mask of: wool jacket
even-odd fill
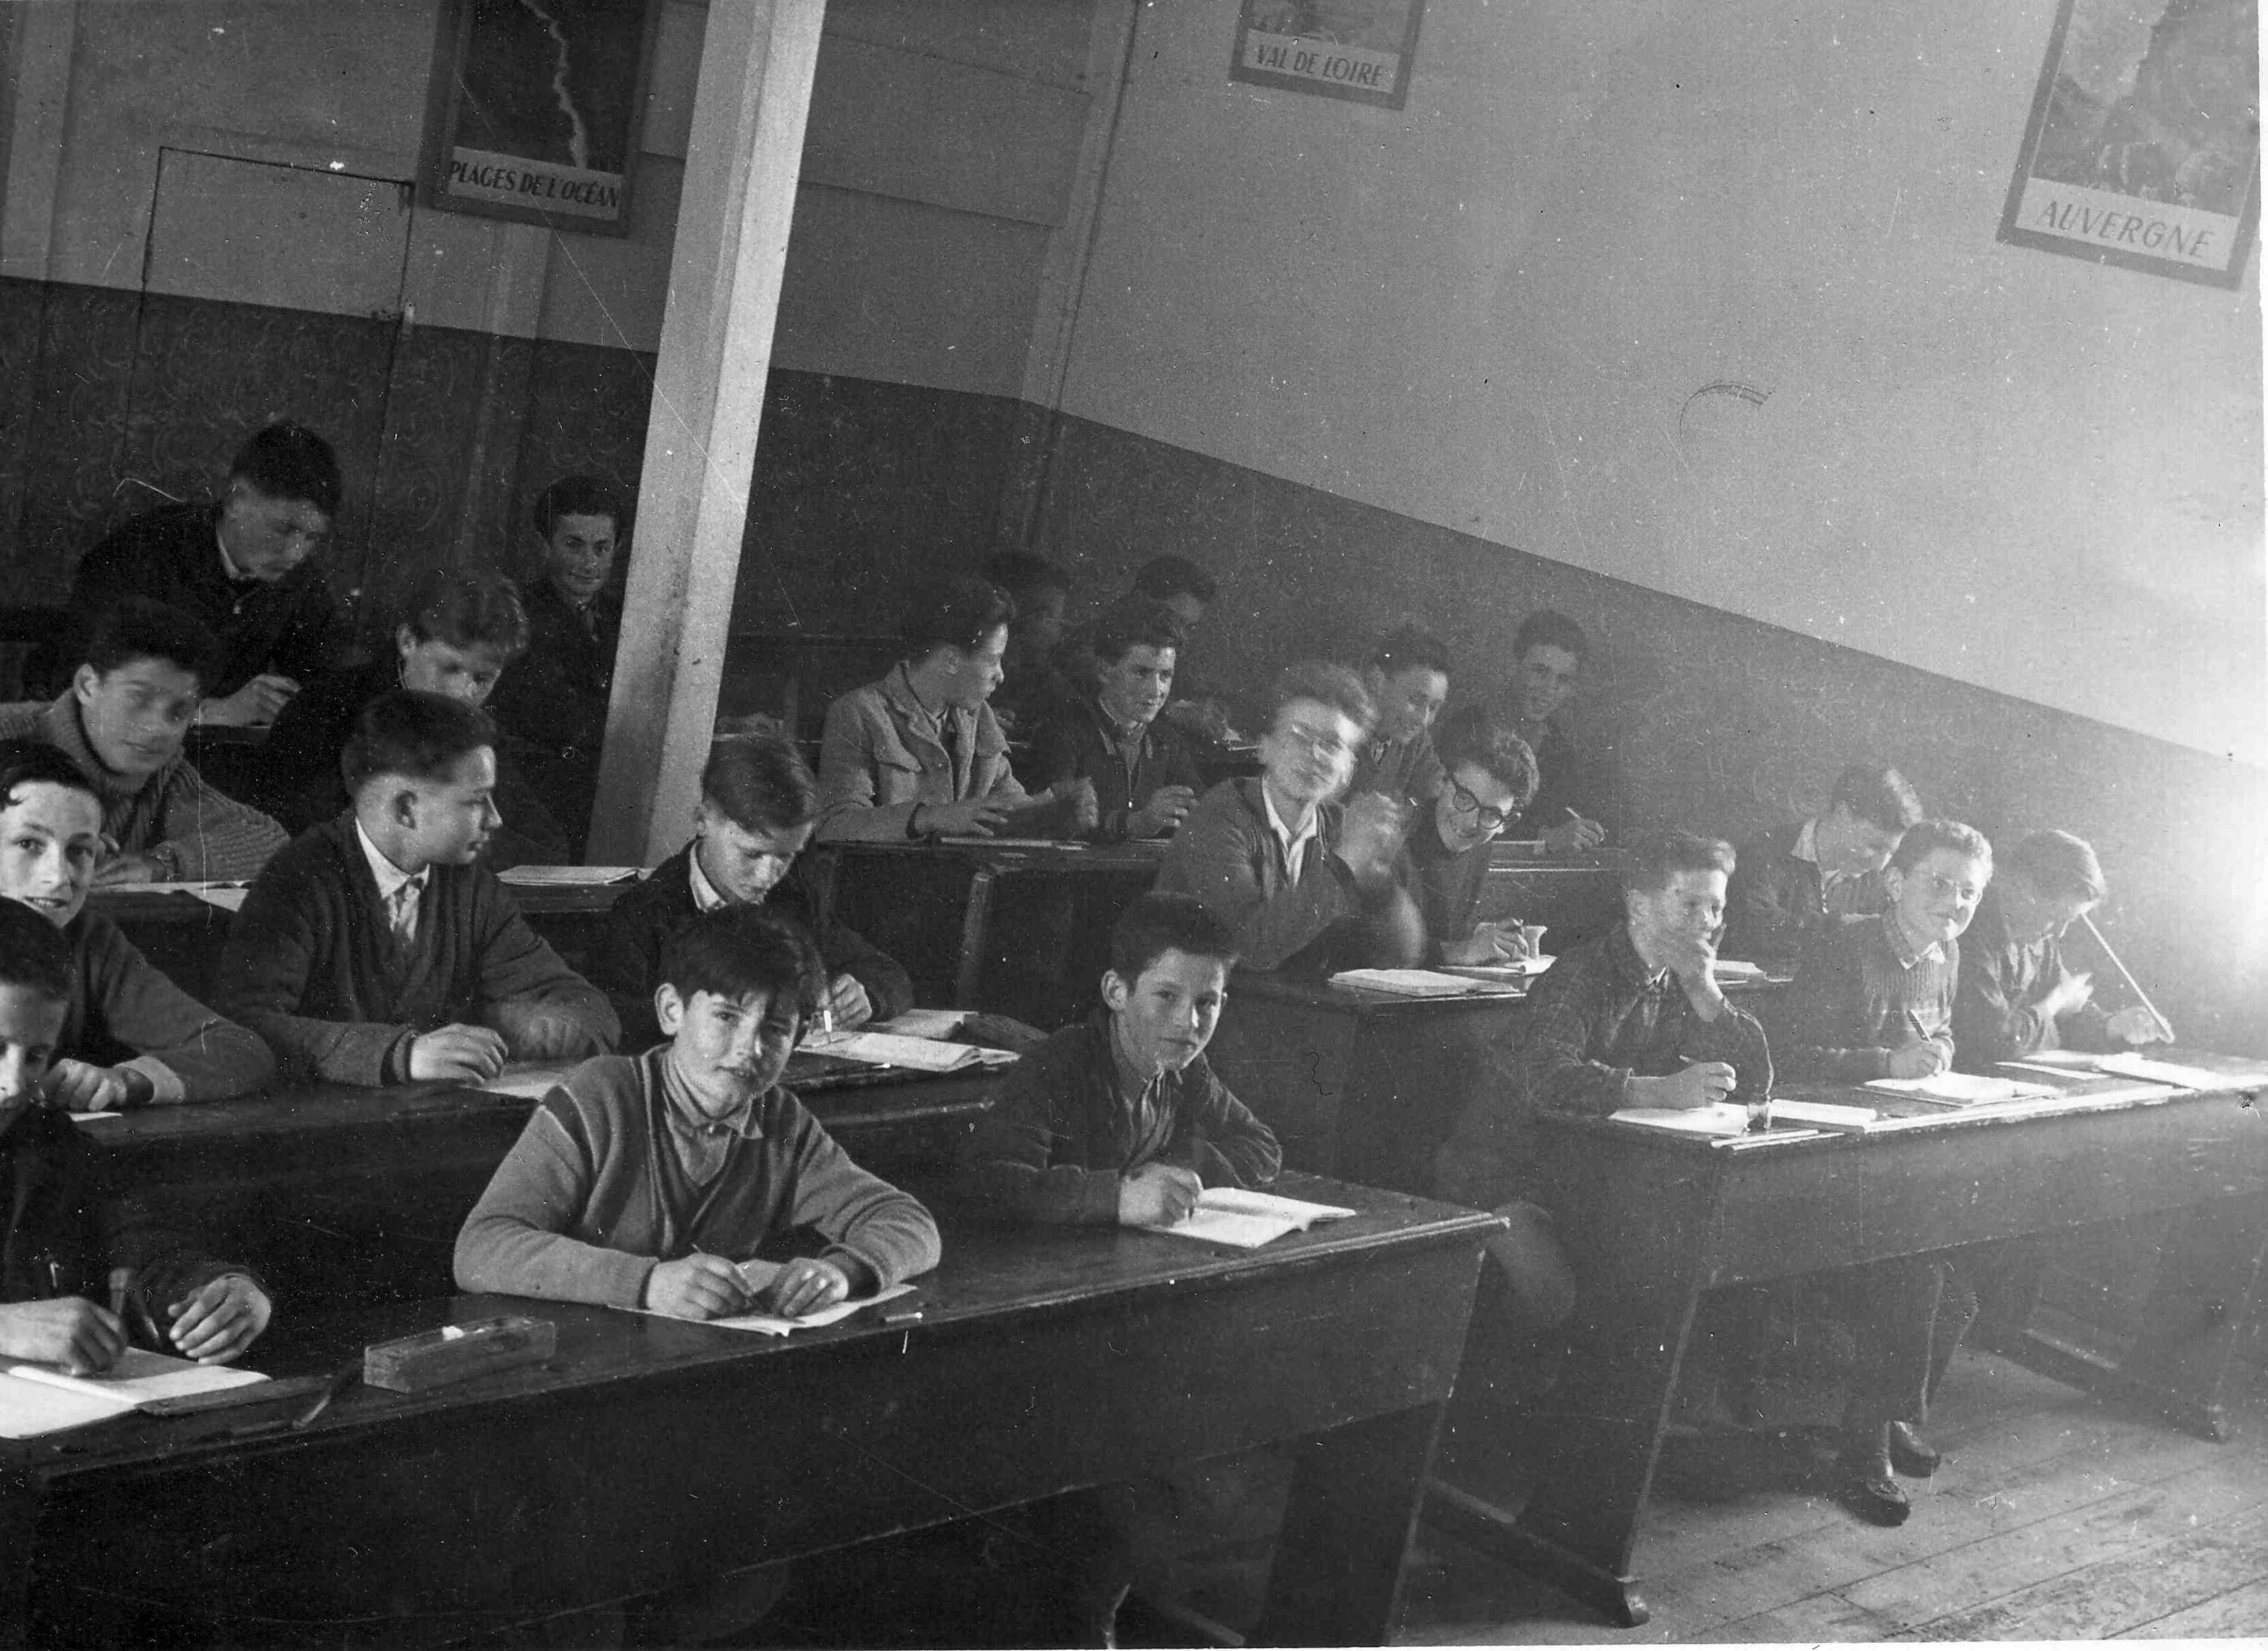
[[[1396,741],[1373,740],[1365,745],[1348,789],[1348,796],[1375,792],[1420,808],[1431,807],[1444,772],[1429,731],[1421,731],[1410,738]]]
[[[57,1055],[97,1065],[129,1067],[150,1078],[158,1103],[223,1098],[258,1091],[274,1076],[276,1058],[261,1038],[196,1001],[148,962],[111,919],[83,910],[63,931],[72,949],[74,989]]]
[[[1130,816],[1162,788],[1177,785],[1201,792],[1204,783],[1187,733],[1160,716],[1145,727],[1134,751],[1131,770],[1112,726],[1091,693],[1074,699],[1056,699],[1033,716],[1027,754],[1017,759],[1027,770],[1023,778],[1042,790],[1063,781],[1086,778],[1094,782],[1099,824],[1090,835],[1101,840],[1119,841],[1130,837]]]
[[[1902,944],[1892,933],[1893,917],[1884,913],[1817,931],[1800,963],[1793,987],[1769,1009],[1773,1042],[1784,1075],[1800,1078],[1862,1081],[1889,1076],[1889,1061],[1896,1048],[1922,1038],[1939,1045],[1949,1060],[1954,1057],[1953,1009],[1962,951],[1957,940],[1942,943],[1935,955],[1906,963],[1901,956]]]
[[[622,617],[620,593],[610,587],[596,593],[585,610],[577,610],[541,576],[521,582],[523,602],[529,623],[529,646],[499,680],[487,706],[501,726],[529,742],[540,756],[595,759],[605,729]]]
[[[946,749],[915,696],[901,663],[882,679],[843,694],[829,705],[823,726],[820,776],[821,807],[816,835],[820,840],[905,841],[917,807],[986,798],[1012,807],[1029,801],[1012,770],[1005,737],[988,706],[947,708],[942,715],[958,728],[958,762]]]

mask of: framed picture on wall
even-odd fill
[[[1425,0],[1242,0],[1229,74],[1233,79],[1399,109],[1404,106]]]
[[[649,59],[663,0],[447,0],[441,9],[428,113],[426,156],[417,188],[421,203],[430,207],[542,223],[554,229],[626,234]]]
[[[2007,242],[2205,284],[2238,287],[2257,230],[2259,208],[2257,0],[2060,0],[1999,233]]]

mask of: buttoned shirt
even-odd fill
[[[1285,824],[1273,801],[1272,796],[1263,782],[1262,794],[1267,822],[1283,847],[1288,882],[1296,887],[1303,872],[1306,845],[1318,839],[1320,829],[1320,812],[1313,808],[1308,809],[1305,823],[1296,830]]]
[[[356,824],[357,836],[375,880],[381,906],[395,935],[406,944],[416,939],[419,909],[431,866],[413,874],[403,872],[374,844],[357,818]]]
[[[717,889],[707,876],[701,862],[699,841],[696,840],[688,857],[688,881],[694,902],[698,911],[704,913],[715,910],[729,903],[725,896]]]

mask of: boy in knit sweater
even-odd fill
[[[941,1251],[935,1223],[919,1202],[858,1167],[778,1080],[820,987],[818,959],[800,931],[761,906],[703,912],[666,940],[653,1004],[666,1042],[641,1055],[587,1061],[542,1101],[465,1224],[455,1248],[455,1278],[460,1288],[651,1310],[696,1320],[731,1316],[756,1307],[793,1316],[888,1286],[934,1266]],[[791,1260],[759,1291],[740,1266],[798,1228],[814,1229],[825,1244],[819,1254]]]
[[[509,1060],[560,1060],[611,1050],[621,1029],[610,1005],[531,930],[503,883],[475,861],[500,818],[494,804],[493,726],[482,710],[439,695],[398,690],[370,701],[341,760],[353,807],[300,836],[256,880],[233,924],[217,977],[217,1006],[264,1037],[289,1067],[337,1082],[372,1085],[433,1080],[482,1082]]]

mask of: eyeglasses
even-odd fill
[[[1291,723],[1280,726],[1275,731],[1277,736],[1305,748],[1317,757],[1335,761],[1344,758],[1351,753],[1353,748],[1336,733]]]
[[[1452,778],[1450,782],[1453,807],[1457,813],[1474,816],[1477,824],[1485,831],[1501,830],[1511,820],[1513,812],[1500,808],[1484,807],[1477,797],[1461,783]]]

